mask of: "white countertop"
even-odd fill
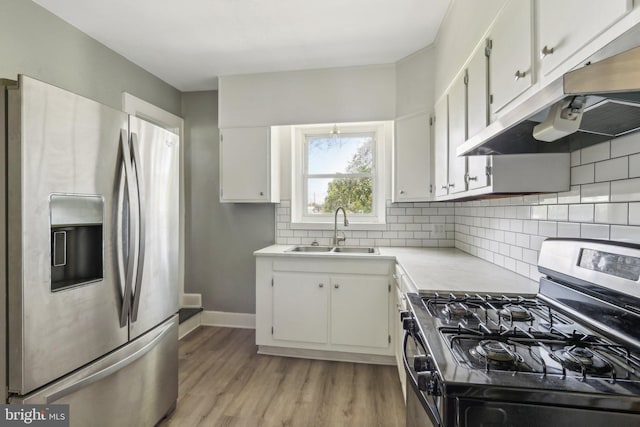
[[[447,291],[487,293],[536,294],[538,290],[538,283],[530,279],[454,248],[410,248],[380,247],[380,255],[394,256],[411,280],[417,287],[419,292]]]
[[[538,290],[538,283],[530,279],[471,255],[454,248],[415,248],[379,247],[379,254],[335,253],[310,253],[286,252],[294,245],[273,245],[253,252],[255,256],[319,257],[362,258],[395,259],[401,266],[420,292],[470,292],[483,293],[536,294]]]

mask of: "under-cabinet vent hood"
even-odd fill
[[[565,74],[495,121],[482,131],[468,140],[456,150],[458,155],[510,154],[549,152],[568,152],[640,130],[640,23],[622,35],[585,61],[587,65]],[[534,138],[534,132],[538,138],[552,141],[548,142]],[[575,121],[573,130],[571,120]]]

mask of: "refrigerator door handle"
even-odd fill
[[[106,377],[124,368],[142,357],[156,346],[156,344],[164,338],[171,330],[173,324],[169,323],[156,332],[157,334],[153,339],[137,350],[133,353],[121,359],[117,362],[97,371],[62,388],[57,390],[46,396],[46,403],[48,404],[56,401]]]
[[[138,231],[138,254],[136,280],[134,291],[133,304],[131,316],[132,322],[137,320],[139,305],[141,294],[141,288],[145,256],[145,244],[146,240],[145,227],[145,197],[143,175],[141,164],[141,158],[139,148],[138,135],[132,131],[131,136],[131,143],[137,183],[138,195]]]
[[[136,243],[131,235],[131,231],[137,229],[137,217],[134,212],[133,196],[136,191],[136,184],[134,180],[134,174],[132,164],[130,149],[128,142],[127,131],[123,129],[121,132],[121,146],[125,173],[125,177],[129,210],[129,226],[128,249],[128,254],[126,264],[125,284],[120,322],[120,327],[125,327],[128,322],[128,316],[131,303],[132,283],[135,271],[134,258]]]

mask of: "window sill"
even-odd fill
[[[338,231],[351,231],[349,230],[360,231],[386,231],[388,226],[384,223],[360,223],[350,222],[349,226],[345,227],[339,218],[338,225]],[[290,222],[290,229],[297,230],[334,230],[334,226],[333,222],[329,223],[323,222],[324,223],[316,222]]]

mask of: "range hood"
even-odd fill
[[[554,152],[569,152],[640,130],[640,24],[638,24],[586,60],[586,65],[565,74],[545,87],[515,108],[503,115],[482,131],[468,140],[457,149],[457,155],[485,155]],[[560,103],[565,106],[577,103],[581,107],[574,109],[581,118],[578,130],[549,143],[533,138],[534,128],[544,121],[536,130],[548,124],[550,111]]]

